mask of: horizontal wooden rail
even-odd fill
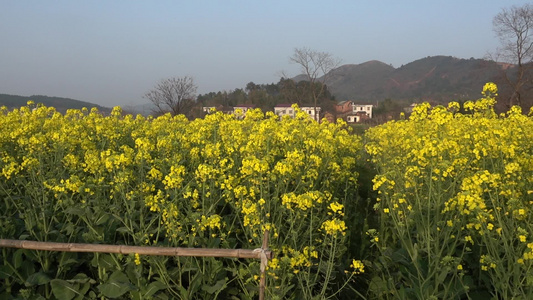
[[[129,254],[150,255],[175,256],[215,257],[242,258],[250,258],[261,259],[263,254],[270,260],[272,257],[272,252],[265,249],[247,250],[249,249],[216,249],[194,248],[167,247],[143,246],[112,245],[102,244],[61,243],[51,242],[43,242],[23,240],[18,240],[0,239],[0,247],[16,248],[36,250],[72,252],[88,252],[111,253]]]
[[[114,245],[103,244],[64,243],[31,241],[27,240],[20,240],[0,239],[0,247],[50,251],[69,252],[88,252],[148,255],[174,256],[203,257],[249,258],[261,260],[260,269],[260,278],[259,299],[264,300],[264,296],[266,281],[265,270],[269,259],[272,259],[273,253],[268,249],[268,229],[264,234],[262,243],[262,247],[253,250],[243,249],[218,249],[167,247]]]

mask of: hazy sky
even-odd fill
[[[148,102],[142,96],[162,78],[188,76],[194,77],[199,93],[242,88],[251,80],[257,84],[277,82],[282,71],[291,76],[299,74],[297,66],[289,63],[288,58],[296,47],[308,47],[315,50],[328,52],[341,59],[343,64],[358,64],[370,60],[379,60],[397,67],[427,56],[444,55],[466,58],[483,58],[487,52],[495,50],[499,43],[492,30],[492,19],[502,8],[524,4],[529,1],[477,0],[418,1],[402,0],[301,1],[221,1],[161,1],[33,0],[0,0],[0,93],[28,96],[34,94],[72,98],[107,106],[140,104]]]

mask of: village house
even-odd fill
[[[234,112],[234,107],[231,107],[219,105],[220,106],[204,106],[202,107],[202,111],[206,114],[210,114],[216,111],[225,113],[226,114],[230,114]]]
[[[255,105],[251,104],[240,104],[238,105],[233,107],[233,110],[234,114],[237,110],[241,110],[243,114],[244,115],[248,110],[256,108],[255,107]]]
[[[356,123],[360,122],[360,116],[356,115],[350,115],[346,116],[346,122],[349,123]]]
[[[255,105],[242,104],[237,106],[231,107],[224,107],[220,106],[218,107],[208,106],[202,107],[202,111],[206,114],[212,113],[214,111],[222,111],[223,113],[234,114],[239,110],[242,112],[241,119],[249,109],[255,109]],[[281,117],[287,115],[291,117],[295,117],[296,111],[292,106],[292,104],[279,104],[274,107],[274,113]],[[320,120],[321,107],[316,106],[316,116],[315,113],[315,107],[310,105],[300,107],[300,110],[307,114],[316,121]]]
[[[367,104],[356,104],[352,103],[352,110],[346,117],[346,118],[347,123],[357,123],[372,118],[373,105]]]
[[[305,105],[307,106],[302,106],[301,105],[300,110],[306,113],[313,119],[316,121],[319,121],[320,119],[321,107],[316,106],[316,111],[315,110],[315,106],[309,105]],[[316,114],[314,113],[316,112]]]
[[[233,107],[233,114],[235,114],[236,115],[238,119],[244,119],[245,116],[247,111],[255,108],[255,105],[251,104],[240,104],[238,105]],[[241,113],[239,114],[236,112],[240,111]]]
[[[340,115],[350,113],[353,111],[353,102],[348,100],[349,101],[342,101],[336,104],[335,107],[335,112]]]
[[[295,109],[293,108],[291,104],[279,104],[274,107],[274,113],[279,116],[281,117],[285,115],[292,116],[290,117],[295,117],[296,113]],[[320,117],[321,107],[316,107],[316,116],[315,113],[315,108],[314,106],[306,105],[308,106],[303,106],[299,107],[301,111],[305,112],[307,114],[312,118],[317,121],[320,121]]]
[[[347,116],[346,117],[346,122],[349,123],[358,123],[363,121],[369,119],[368,115],[364,114],[366,113],[359,112],[355,114],[351,114]]]
[[[274,108],[274,113],[279,116],[280,116],[280,118],[286,115],[293,117],[295,117],[295,111],[291,104],[277,104]]]
[[[208,106],[206,107],[202,107],[202,110],[205,114],[209,114],[215,111],[216,111],[216,107],[214,106]]]
[[[404,112],[409,114],[412,113],[415,106],[419,104],[417,103],[412,103],[410,106],[406,107],[403,108]]]
[[[364,113],[366,114],[368,118],[372,118],[372,113],[373,105],[355,104],[353,104],[353,113],[357,114],[358,113]]]

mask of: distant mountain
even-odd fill
[[[481,59],[462,59],[449,56],[434,56],[420,59],[397,68],[380,61],[374,60],[359,64],[349,64],[343,65],[331,71],[329,80],[328,89],[335,97],[337,101],[354,100],[363,103],[368,103],[387,99],[417,101],[431,101],[438,102],[454,100],[478,99],[484,83],[492,81],[500,85],[502,71],[512,70],[515,66]],[[67,98],[53,97],[37,95],[27,97],[4,94],[0,94],[0,106],[6,106],[11,109],[25,106],[28,100],[54,107],[60,112],[64,113],[67,109],[96,108],[103,112],[111,112],[110,108],[87,102]],[[123,107],[124,112],[135,114],[139,113],[145,115],[153,114],[154,106],[150,102],[142,105],[132,105]],[[248,96],[241,90],[235,89],[236,99],[228,98],[224,101],[232,101],[237,104]],[[280,96],[278,91],[272,95],[274,100],[270,99],[272,107]],[[306,80],[306,75],[299,75],[291,79],[297,81]],[[505,84],[501,84],[499,88],[504,88]],[[287,98],[281,101],[288,102]],[[277,89],[276,84],[271,84]]]
[[[88,102],[71,99],[69,98],[53,97],[38,95],[28,96],[21,96],[4,94],[0,94],[0,106],[5,106],[11,109],[26,106],[28,101],[31,100],[35,102],[36,104],[41,103],[48,107],[54,107],[58,112],[65,113],[67,109],[81,109],[85,107],[89,109],[96,107],[100,111],[109,113],[112,109]]]
[[[339,101],[346,100],[366,98],[367,99],[381,98],[383,91],[383,87],[391,75],[395,70],[395,68],[382,62],[376,60],[372,60],[361,64],[351,64],[341,66],[331,72],[331,76],[329,80],[328,88]]]
[[[494,62],[480,59],[461,59],[449,56],[434,56],[417,60],[397,68],[379,61],[371,61],[360,64],[353,64],[343,65],[332,71],[328,88],[338,101],[347,100],[372,101],[389,98],[394,99],[418,99],[439,101],[452,99],[457,100],[478,98],[484,83],[491,81],[496,81],[502,69],[513,67]],[[292,79],[299,80],[305,79],[300,75]]]

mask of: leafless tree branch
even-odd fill
[[[155,106],[158,114],[163,114],[169,112],[173,115],[189,113],[195,101],[197,87],[194,82],[193,77],[188,76],[178,78],[174,77],[161,80],[155,87],[144,95],[144,97],[150,100]]]
[[[506,80],[513,89],[513,93],[509,99],[509,106],[522,104],[522,93],[525,85],[531,82],[530,74],[533,69],[533,4],[526,4],[519,7],[515,6],[503,9],[500,13],[495,16],[493,20],[493,28],[501,43],[501,48],[498,49],[498,57],[506,61],[505,62],[514,64],[516,71],[510,76],[505,72]]]
[[[318,99],[320,98],[325,91],[325,89],[332,71],[340,65],[341,61],[328,52],[322,52],[310,49],[310,48],[305,47],[303,48],[295,48],[293,54],[289,57],[289,61],[300,66],[300,70],[307,78],[313,99],[315,112],[315,117]],[[315,84],[317,83],[321,84],[319,89],[315,89]]]

